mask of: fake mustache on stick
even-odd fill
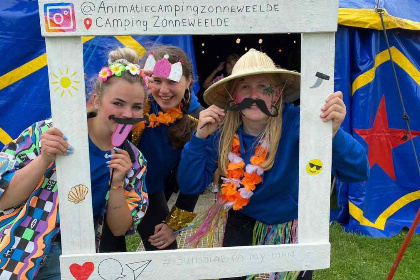
[[[262,99],[259,99],[245,98],[238,104],[236,104],[234,100],[229,100],[227,103],[226,111],[241,111],[245,109],[252,108],[250,107],[254,104],[266,115],[270,117],[274,117],[278,116],[278,109],[273,104],[270,109],[274,109],[274,113],[271,113],[269,109],[267,107],[265,103]]]
[[[229,100],[226,105],[225,112],[230,111],[241,111],[249,108],[255,103],[258,108],[266,115],[270,117],[274,117],[278,116],[278,108],[272,104],[271,109],[275,110],[272,114],[269,109],[267,107],[264,101],[260,99],[245,98],[238,104],[236,104],[235,100]],[[207,123],[198,129],[201,129],[205,127],[205,126],[210,123]]]
[[[116,115],[110,115],[108,119],[113,120],[118,123],[118,125],[111,138],[112,145],[115,147],[119,147],[125,140],[131,131],[132,127],[136,124],[142,121],[144,121],[148,122],[148,118],[149,117],[145,116],[141,118],[118,118],[114,116]]]

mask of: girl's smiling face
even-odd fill
[[[165,78],[152,75],[153,81],[151,85],[152,94],[154,98],[164,112],[168,111],[170,109],[177,107],[183,98],[184,98],[185,92],[191,85],[191,77],[187,80],[185,76],[182,76],[180,81],[176,82]]]
[[[105,88],[101,99],[95,98],[95,105],[98,109],[98,116],[103,123],[104,127],[108,129],[111,134],[113,133],[118,125],[114,120],[109,120],[109,116],[113,115],[118,118],[141,118],[143,115],[143,108],[145,100],[145,91],[142,85],[138,83],[130,83],[122,79],[114,79],[110,85]]]

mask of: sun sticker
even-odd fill
[[[55,88],[52,90],[55,92],[61,90],[60,95],[61,93],[61,97],[63,97],[64,93],[68,93],[72,98],[73,94],[72,90],[76,91],[80,91],[79,90],[76,86],[81,82],[76,80],[75,81],[74,76],[78,73],[76,72],[75,72],[70,75],[69,73],[69,69],[67,67],[64,73],[61,69],[59,69],[59,73],[53,73],[54,80],[52,84]]]

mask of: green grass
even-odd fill
[[[341,279],[346,280],[367,280],[386,279],[390,268],[396,257],[406,235],[407,231],[403,232],[392,238],[374,238],[347,233],[343,229],[340,225],[335,224],[330,227],[330,241],[332,246],[331,255],[331,266],[329,269],[319,270],[314,273],[314,280],[337,280]],[[398,280],[413,280],[420,279],[420,235],[414,235],[408,247],[393,279]]]
[[[141,239],[140,240],[140,235],[136,233],[137,234],[126,236],[126,244],[127,250],[128,252],[132,252],[136,251],[140,243]]]
[[[404,231],[392,238],[376,238],[346,233],[341,225],[337,224],[330,225],[331,259],[331,267],[327,269],[315,271],[313,279],[316,280],[386,280],[389,270],[395,259],[408,231]],[[413,236],[393,279],[396,280],[420,280],[420,235],[418,234]],[[140,238],[138,234],[126,238],[127,242],[127,249],[130,251],[135,251],[140,243]],[[331,209],[337,208],[335,195],[331,196]]]
[[[333,224],[330,228],[330,241],[332,246],[331,257],[331,267],[327,269],[315,271],[313,280],[385,280],[392,264],[396,257],[406,235],[406,231],[392,238],[373,238],[344,232],[343,228],[337,224]],[[413,280],[420,279],[420,235],[414,235],[406,251],[393,280]],[[127,247],[129,251],[135,251],[140,241],[140,235],[137,234],[127,237]]]

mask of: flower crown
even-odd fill
[[[108,62],[108,66],[102,68],[98,74],[98,78],[102,80],[103,82],[107,81],[107,79],[113,75],[119,77],[121,76],[124,71],[129,71],[133,76],[138,75],[142,77],[146,87],[147,87],[147,80],[143,72],[138,64],[135,64],[131,63],[125,59],[119,59],[114,62],[113,62],[109,60]]]
[[[155,75],[161,77],[166,78],[173,81],[178,82],[182,79],[182,60],[173,64],[168,61],[169,55],[165,54],[163,58],[157,62],[154,56],[153,50],[148,57],[145,64],[144,69],[146,71],[151,71]]]

